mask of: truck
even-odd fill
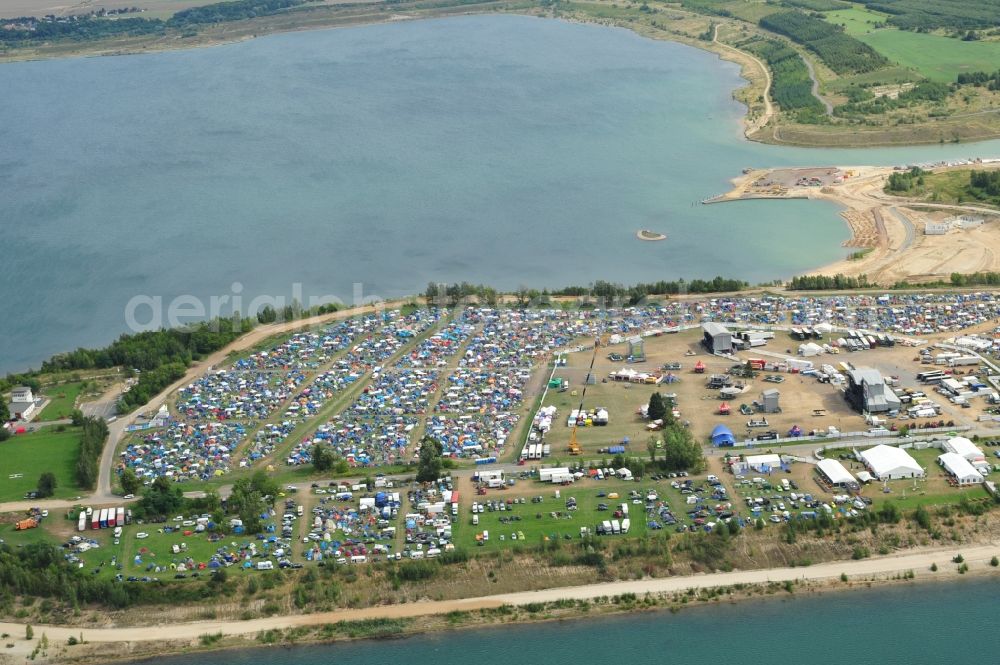
[[[107,528],[108,524],[108,508],[101,508],[99,516],[99,528]]]
[[[630,518],[624,518],[621,523],[621,534],[627,534],[630,529]]]
[[[28,519],[21,520],[15,523],[15,530],[24,530],[36,528],[38,526],[38,522],[33,518],[26,518]]]
[[[116,511],[116,526],[124,526],[126,523],[125,511],[124,507],[118,507]]]
[[[107,526],[110,528],[114,528],[116,525],[117,517],[117,513],[115,508],[108,508]]]
[[[959,356],[961,357],[951,358],[948,362],[948,367],[971,366],[979,365],[980,360],[977,356]]]
[[[96,509],[89,512],[91,519],[91,529],[96,530],[100,528],[100,509]]]
[[[87,524],[87,516],[85,511],[81,510],[78,517],[78,522],[77,527],[78,531],[85,531]]]

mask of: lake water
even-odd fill
[[[428,281],[472,281],[507,289],[585,284],[600,278],[626,282],[722,275],[758,281],[789,276],[842,257],[848,230],[831,204],[797,201],[698,206],[697,201],[725,190],[744,166],[890,162],[1000,153],[1000,143],[871,151],[808,150],[751,144],[740,136],[741,107],[730,96],[741,83],[736,66],[694,48],[643,39],[625,30],[514,16],[481,16],[285,34],[220,47],[134,56],[17,63],[0,66],[0,282],[5,307],[0,320],[0,371],[23,369],[60,350],[105,344],[125,329],[125,312],[131,297],[232,296],[231,284],[240,282],[245,303],[260,294],[291,298],[298,282],[305,297],[331,294],[351,303],[358,283],[363,296],[393,297],[423,291]],[[668,233],[667,242],[645,243],[634,238],[640,227]]]
[[[678,663],[725,663],[729,665],[760,665],[764,663],[808,663],[812,665],[842,665],[847,662],[875,665],[904,665],[944,663],[951,665],[977,665],[996,661],[995,610],[1000,581],[991,578],[943,584],[911,585],[822,596],[687,608],[676,614],[660,612],[522,626],[509,626],[431,635],[391,641],[374,641],[184,656],[141,661],[157,665],[328,665],[431,663],[438,665],[509,665],[513,663],[545,663],[549,665],[584,665]]]

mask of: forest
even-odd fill
[[[967,30],[1000,26],[1000,0],[857,0],[872,10],[889,14],[888,23],[900,29],[923,31],[938,29],[952,29]]]
[[[812,82],[807,68],[799,53],[781,41],[769,39],[750,42],[740,46],[764,59],[772,72],[771,97],[786,112],[809,110],[816,112],[823,112],[823,105],[812,93]]]
[[[839,74],[865,73],[879,69],[888,64],[888,60],[869,46],[843,32],[841,27],[798,11],[790,10],[768,15],[760,19],[760,25],[767,30],[786,36],[814,52],[830,69]]]

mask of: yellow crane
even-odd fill
[[[581,393],[581,399],[576,418],[572,426],[568,448],[570,455],[578,455],[582,454],[582,449],[577,438],[577,430],[579,423],[583,417],[584,402],[589,379],[592,377],[593,369],[595,363],[598,350],[602,345],[602,338],[595,338],[594,350],[587,374]]]

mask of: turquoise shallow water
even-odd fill
[[[807,663],[811,665],[840,665],[853,662],[866,665],[976,665],[996,662],[1000,641],[996,638],[995,611],[1000,579],[981,579],[944,584],[912,585],[808,597],[688,608],[677,614],[658,612],[534,625],[497,627],[379,642],[375,641],[292,648],[263,649],[142,661],[159,665],[261,665],[360,665],[372,663],[435,663],[439,665],[508,665],[512,663],[545,663],[549,665],[604,665],[608,663],[725,663],[729,665],[760,665],[764,663]]]
[[[553,287],[609,279],[626,282],[728,275],[755,281],[783,277],[842,257],[847,228],[830,204],[799,201],[700,206],[696,202],[727,189],[728,180],[750,165],[885,163],[1000,152],[998,144],[870,151],[820,151],[753,145],[740,137],[741,108],[730,96],[741,83],[736,66],[694,48],[644,39],[624,30],[513,16],[482,16],[286,34],[213,48],[122,57],[18,63],[0,66],[0,227],[5,241],[0,273],[5,312],[0,318],[0,371],[23,368],[66,348],[106,343],[125,328],[124,308],[132,296],[227,295],[234,280],[242,283],[245,302],[260,294],[291,297],[293,283],[302,283],[302,296],[332,294],[349,301],[358,282],[364,295],[397,296],[422,291],[428,282],[466,280],[504,287]],[[642,243],[633,234],[647,226],[669,234],[668,242]]]

